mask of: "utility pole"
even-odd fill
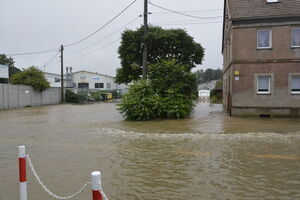
[[[143,79],[147,79],[147,54],[148,56],[147,49],[147,44],[148,28],[148,0],[144,0],[144,31],[143,48],[143,64],[142,73]]]
[[[61,54],[61,101],[63,104],[64,100],[64,81],[63,66],[63,53],[64,47],[65,46],[61,45],[61,50],[60,48]]]

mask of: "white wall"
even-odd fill
[[[76,88],[78,88],[78,83],[89,83],[89,89],[109,90],[113,90],[117,89],[117,87],[114,81],[115,81],[114,77],[112,77],[100,74],[88,72],[83,71],[81,72],[77,72],[73,73],[73,82],[76,83]],[[95,83],[104,83],[104,88],[95,88]],[[110,83],[111,87],[112,88],[107,88],[107,83]]]

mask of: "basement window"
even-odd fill
[[[300,47],[300,28],[292,28],[291,31],[291,47],[294,48]]]
[[[261,75],[257,76],[257,94],[270,94],[271,92],[271,87],[270,89],[271,83],[271,76],[269,75]]]
[[[272,48],[272,31],[270,30],[258,30],[257,33],[257,49],[268,49]]]
[[[292,75],[291,78],[291,93],[294,94],[300,94],[300,75]]]

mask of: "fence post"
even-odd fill
[[[20,190],[20,200],[27,200],[27,188],[26,171],[26,159],[25,146],[19,146],[19,172]]]
[[[101,185],[101,172],[99,171],[95,171],[91,173],[92,187],[92,200],[103,200],[103,199],[102,195],[100,191]]]

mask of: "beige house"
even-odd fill
[[[224,0],[223,40],[222,51],[224,57],[223,76],[223,91],[224,99],[223,103],[230,115],[280,116],[300,116],[300,0]]]

